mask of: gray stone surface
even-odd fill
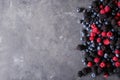
[[[79,39],[81,35],[79,34],[81,29],[80,27],[81,25],[77,22],[79,18],[83,15],[76,13],[76,7],[79,6],[86,6],[90,4],[88,0],[0,0],[0,80],[93,80],[92,78],[88,76],[86,77],[81,78],[81,79],[77,78],[77,71],[83,68],[84,67],[81,61],[82,57],[82,53],[76,50],[75,49],[76,45],[80,43],[80,39]],[[95,80],[105,80],[101,77],[98,77],[94,79]],[[113,80],[111,79],[117,80],[117,77],[113,77],[108,80]]]

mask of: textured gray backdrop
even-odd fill
[[[83,68],[84,67],[81,61],[82,57],[82,53],[76,50],[75,49],[76,45],[80,43],[80,32],[81,28],[78,20],[82,15],[76,13],[76,7],[79,6],[86,6],[90,5],[90,0],[0,0],[0,80],[93,80],[90,76],[85,77],[81,78],[82,79],[77,78],[77,71]],[[113,76],[108,79],[110,80],[118,80],[118,78]],[[95,80],[104,80],[104,78],[100,77],[98,77],[94,79]]]

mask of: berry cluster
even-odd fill
[[[85,54],[84,55],[84,60],[81,61],[88,67],[86,67],[78,72],[79,77],[81,77],[86,75],[89,73],[91,73],[91,76],[94,77],[95,77],[100,74],[104,74],[105,79],[106,78],[111,75],[114,74],[116,74],[120,76],[120,0],[94,0],[89,8],[86,9],[82,7],[77,9],[78,14],[79,13],[83,12],[84,16],[85,17],[81,20],[80,21],[82,25],[83,23],[82,36],[82,44],[79,44],[76,49],[83,50]]]

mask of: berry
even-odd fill
[[[110,7],[109,6],[105,6],[104,10],[105,8],[105,12],[109,12],[110,11]]]
[[[77,10],[78,13],[80,13],[84,11],[84,8],[80,7],[82,8],[78,7]]]
[[[103,8],[101,11],[100,9],[100,14],[105,14],[105,10]]]
[[[109,37],[113,36],[113,33],[111,32],[107,32],[107,36]]]
[[[120,17],[120,12],[119,13],[118,11],[117,16]]]
[[[110,44],[110,40],[108,39],[104,39],[106,40],[103,40],[104,45],[109,45]]]
[[[97,35],[93,32],[91,32],[90,35],[91,36],[95,37]]]
[[[120,50],[116,49],[115,52],[115,54],[120,54]]]
[[[93,65],[93,63],[92,62],[88,62],[87,66],[90,67],[94,66]]]
[[[99,56],[103,56],[104,55],[103,50],[98,50],[98,54]]]
[[[100,65],[101,68],[105,68],[106,66],[105,62],[101,62]]]
[[[118,7],[120,7],[120,1],[117,3]]]
[[[97,38],[97,42],[100,43],[101,42],[101,38]]]
[[[97,28],[95,24],[92,24],[91,27],[92,29]]]
[[[95,75],[97,74],[93,73],[92,72],[91,77],[95,78],[97,76]]]
[[[94,61],[95,63],[99,63],[100,62],[100,58],[96,57],[95,59],[94,57]]]
[[[115,66],[117,67],[120,67],[120,62],[115,62]]]
[[[106,37],[107,33],[105,32],[103,32],[101,33],[102,37]]]
[[[118,61],[118,57],[115,56],[111,59],[114,61]]]
[[[90,39],[88,40],[93,41],[94,39],[94,37],[92,36],[88,38]]]
[[[100,8],[103,9],[103,5],[100,5]]]
[[[118,26],[120,26],[120,21],[117,22]]]
[[[104,78],[108,78],[109,74],[107,73],[105,73],[104,76]]]
[[[97,33],[100,31],[96,28],[94,28],[93,27],[92,32]]]
[[[82,77],[83,75],[82,71],[79,71],[78,74],[79,77]]]

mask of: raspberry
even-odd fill
[[[105,12],[110,12],[110,7],[109,6],[105,6],[104,10],[105,8]]]
[[[105,10],[103,8],[101,11],[100,9],[100,14],[105,14]]]
[[[104,55],[103,50],[98,50],[98,54],[99,56],[103,56]]]
[[[106,66],[105,62],[101,62],[100,65],[101,68],[105,68]]]
[[[97,38],[97,42],[100,43],[101,42],[101,38]]]
[[[103,32],[101,33],[102,37],[106,37],[107,33],[108,32]]]
[[[88,62],[87,66],[90,67],[94,66],[93,65],[93,63],[92,62]]]
[[[100,62],[100,58],[96,57],[94,60],[95,63],[99,63]]]
[[[109,45],[110,44],[110,40],[108,39],[104,39],[106,40],[103,40],[104,45]]]
[[[107,32],[107,36],[109,37],[113,36],[113,33],[111,32]]]

